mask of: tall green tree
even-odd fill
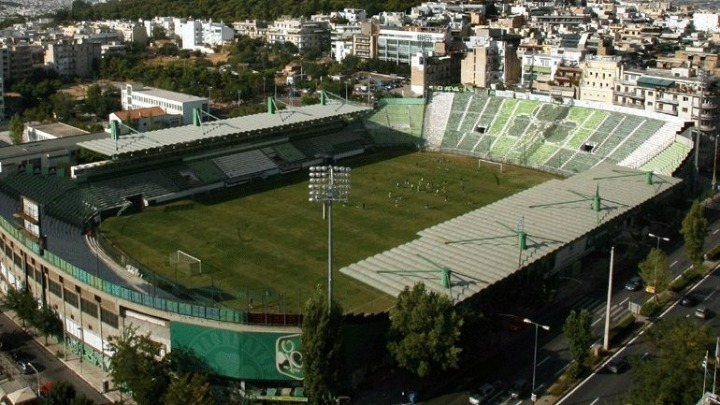
[[[423,283],[416,283],[412,289],[406,287],[399,295],[396,304],[390,311],[391,323],[388,335],[388,350],[399,366],[421,377],[425,377],[439,370],[445,370],[457,367],[459,355],[461,350],[457,345],[460,338],[463,318],[446,295],[442,295],[432,291],[427,291]]]
[[[587,362],[590,353],[589,348],[592,342],[592,318],[590,312],[585,308],[578,312],[572,310],[566,319],[564,324],[563,331],[568,340],[570,352],[575,364],[573,371],[576,377],[583,373],[587,368]]]
[[[24,130],[24,124],[21,118],[18,114],[14,114],[11,118],[9,123],[9,127],[10,139],[12,143],[16,145],[22,143],[22,137]]]
[[[47,346],[48,337],[51,336],[60,337],[63,332],[63,324],[56,310],[47,305],[43,305],[35,314],[33,324],[43,335],[45,339],[45,343]]]
[[[670,269],[667,262],[667,256],[661,249],[653,248],[648,254],[645,260],[639,263],[639,274],[647,285],[654,286],[655,290],[655,295],[667,289],[671,280],[671,276]]]
[[[198,373],[186,373],[172,378],[162,402],[165,405],[210,405],[215,403],[212,393],[209,381],[205,375]]]
[[[129,327],[123,330],[121,334],[110,338],[109,348],[114,352],[110,362],[111,368],[110,374],[115,385],[121,387],[126,391],[132,393],[132,398],[140,405],[156,404],[165,393],[170,382],[170,371],[169,364],[161,356],[161,344],[152,340],[149,334],[141,335],[137,333],[137,328]]]
[[[646,335],[648,340],[654,348],[655,356],[641,361],[633,362],[631,370],[633,378],[626,403],[667,405],[684,404],[696,404],[702,393],[704,369],[700,365],[709,349],[710,357],[714,356],[714,333],[706,326],[685,318],[669,318],[649,329]]]
[[[688,258],[696,265],[702,264],[703,259],[703,252],[704,240],[707,233],[708,222],[705,216],[703,206],[698,200],[694,200],[682,223],[681,232],[684,238],[685,251]]]
[[[311,298],[306,302],[302,328],[302,341],[303,371],[304,377],[303,386],[311,404],[321,404],[330,403],[333,396],[337,394],[341,383],[340,379],[342,364],[342,308],[337,302],[333,301],[330,313],[328,313],[328,300],[322,288],[318,287]]]
[[[7,307],[16,312],[24,327],[27,324],[33,325],[38,309],[37,302],[28,288],[17,289],[10,287],[4,299],[4,303]]]

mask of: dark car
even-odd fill
[[[25,361],[18,361],[16,364],[17,368],[19,369],[22,374],[29,374],[33,372],[33,371],[32,367],[30,363]]]
[[[690,307],[694,306],[697,302],[697,300],[694,296],[690,295],[686,295],[682,297],[682,299],[678,302],[683,306]]]
[[[642,286],[643,283],[641,278],[639,277],[632,277],[625,285],[625,289],[629,291],[635,291],[639,290]]]
[[[529,392],[530,386],[527,380],[523,379],[518,379],[513,382],[512,386],[508,390],[509,395],[513,399],[518,399],[523,397]]]
[[[619,357],[621,358],[616,358],[611,360],[606,366],[606,370],[611,373],[615,374],[619,374],[623,372],[628,368],[629,364],[628,360],[624,357]]]

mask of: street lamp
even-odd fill
[[[31,362],[27,362],[27,365],[31,368],[32,368],[36,375],[37,379],[37,384],[38,388],[37,390],[39,396],[40,394],[41,385],[40,382],[40,378],[38,370],[35,367]]]
[[[310,173],[309,196],[309,202],[319,202],[323,203],[323,213],[327,215],[328,227],[328,314],[331,310],[332,300],[332,268],[333,246],[332,219],[332,212],[333,202],[347,202],[350,189],[350,174],[351,170],[349,167],[333,166],[310,166]]]
[[[660,241],[662,240],[669,243],[670,239],[669,238],[656,235],[652,233],[648,233],[649,238],[654,238],[657,240],[656,249],[659,252],[656,254],[659,254],[660,248]],[[658,264],[657,255],[656,257],[654,269],[654,293],[655,299],[657,302],[657,276]]]
[[[534,352],[533,369],[532,384],[531,399],[533,403],[536,399],[536,395],[535,391],[536,387],[536,377],[537,355],[538,331],[539,327],[547,331],[550,330],[550,326],[537,323],[525,317],[522,322],[531,324],[535,326],[535,339]]]

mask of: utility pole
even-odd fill
[[[608,281],[608,288],[607,301],[605,321],[604,338],[604,342],[603,347],[605,351],[609,351],[609,343],[610,321],[611,308],[612,290],[613,271],[614,265],[614,247],[615,246],[611,247],[610,256],[609,274]]]

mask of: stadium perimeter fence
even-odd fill
[[[34,253],[41,256],[51,264],[80,282],[118,298],[161,311],[210,320],[223,322],[243,324],[257,324],[299,326],[302,316],[295,314],[281,314],[253,313],[231,309],[180,301],[144,294],[113,283],[103,279],[67,262],[49,251],[41,249],[41,245],[31,239],[4,218],[0,217],[0,227],[20,243]]]

